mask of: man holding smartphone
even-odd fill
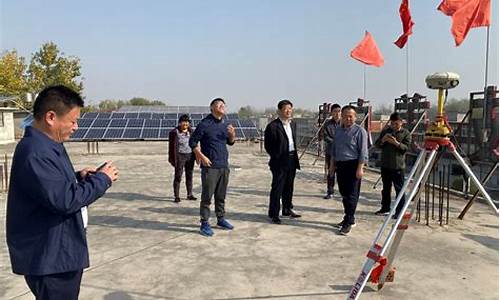
[[[32,126],[26,128],[24,136],[18,144],[13,157],[7,205],[6,226],[6,234],[12,268],[14,273],[24,275],[27,284],[37,300],[67,300],[78,299],[83,269],[89,267],[89,261],[86,234],[87,218],[86,207],[100,198],[118,177],[118,170],[108,161],[100,170],[88,167],[76,173],[63,144],[78,129],[77,120],[84,103],[79,94],[64,86],[54,86],[44,89],[36,98],[33,109],[34,119]]]
[[[411,135],[409,131],[403,127],[403,121],[398,112],[393,112],[390,117],[390,126],[382,130],[375,144],[376,147],[381,148],[381,174],[383,185],[381,207],[375,214],[380,215],[386,215],[390,213],[391,207],[391,190],[393,184],[397,195],[399,194],[404,183],[406,153],[409,148],[411,141]],[[397,207],[395,216],[398,216],[405,203],[404,194]]]

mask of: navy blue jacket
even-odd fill
[[[84,179],[80,178],[75,171],[63,145],[52,140],[47,135],[32,127],[27,127],[23,138],[16,147],[12,163],[9,191],[7,203],[6,230],[7,241],[13,272],[22,275],[44,275],[79,270],[89,266],[89,262],[86,235],[80,209],[92,203],[104,194],[111,185],[111,181],[108,176],[103,173],[91,175]]]
[[[190,148],[194,149],[200,141],[201,151],[205,156],[209,158],[212,163],[211,168],[228,168],[228,153],[226,144],[233,145],[234,141],[230,142],[229,139],[227,126],[228,126],[224,119],[219,120],[210,114],[200,122],[191,136],[189,142]],[[204,168],[203,164],[201,168]]]

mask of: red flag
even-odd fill
[[[367,30],[363,39],[350,53],[351,57],[355,59],[368,65],[371,65],[379,67],[384,64],[384,59],[377,46],[371,34]]]
[[[451,31],[455,39],[456,46],[459,46],[464,40],[471,28],[486,26],[490,26],[491,7],[490,0],[443,0],[441,4],[439,5],[438,10],[442,11],[444,14],[452,17],[452,26]]]
[[[403,28],[403,34],[399,37],[397,41],[393,42],[400,48],[403,48],[407,42],[408,38],[412,33],[412,28],[414,24],[412,20],[411,15],[409,8],[408,0],[403,0],[400,6],[399,11]]]

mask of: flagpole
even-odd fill
[[[407,40],[406,47],[406,93],[409,98],[409,43]]]
[[[489,54],[489,50],[490,32],[490,26],[487,26],[487,33],[486,50],[485,67],[485,85],[484,83],[485,90],[486,90],[488,83],[488,70]]]
[[[366,100],[366,66],[364,63],[363,67],[364,65],[363,78],[363,99]]]
[[[485,76],[483,104],[483,134],[483,140],[485,141],[487,140],[486,133],[486,129],[487,109],[487,96],[488,76],[488,72],[489,54],[489,50],[490,30],[490,26],[487,26],[487,36],[486,47],[485,68]]]

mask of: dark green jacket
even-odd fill
[[[390,169],[403,170],[405,169],[405,152],[409,149],[411,142],[411,134],[407,129],[403,128],[397,132],[394,132],[392,128],[388,127],[388,128],[383,129],[375,143],[375,146],[382,149],[381,158],[381,167]],[[385,134],[390,134],[396,137],[396,140],[401,143],[398,147],[388,142],[382,144],[381,140]]]

